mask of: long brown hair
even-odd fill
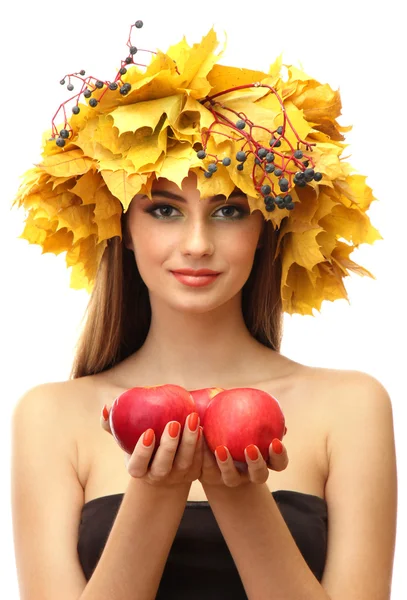
[[[90,298],[84,316],[85,321],[76,348],[70,379],[96,374],[109,369],[135,352],[143,345],[149,330],[151,319],[151,308],[147,288],[139,273],[133,252],[127,248],[121,239],[117,236],[110,239],[102,257]],[[278,238],[278,231],[274,230],[270,221],[265,221],[261,239],[263,245],[257,249],[251,273],[242,290],[242,310],[246,326],[254,338],[267,347],[279,352],[283,333],[283,314],[280,290],[281,278],[281,252],[275,260],[275,255]],[[122,213],[122,232],[126,232],[126,215]]]

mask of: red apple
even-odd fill
[[[253,388],[235,388],[222,391],[213,398],[206,409],[203,431],[208,446],[213,453],[218,445],[226,445],[231,455],[234,460],[247,465],[244,450],[249,444],[254,444],[258,447],[266,463],[269,459],[269,445],[275,437],[282,441],[285,431],[285,419],[278,400],[265,391]]]
[[[218,394],[219,392],[223,391],[223,388],[215,387],[208,388],[193,390],[189,390],[189,392],[192,396],[195,402],[196,408],[196,412],[198,412],[200,419],[200,425],[203,426],[204,420],[204,415],[207,407],[212,398]]]
[[[178,385],[166,384],[157,386],[143,387],[134,387],[120,394],[114,401],[111,408],[109,418],[110,429],[118,445],[126,452],[131,454],[139,438],[147,429],[152,428],[155,433],[155,443],[154,454],[158,448],[162,434],[167,423],[171,421],[179,421],[182,429],[189,414],[196,411],[195,401],[186,389]]]

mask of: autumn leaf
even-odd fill
[[[171,125],[175,122],[180,112],[184,99],[182,94],[176,94],[168,97],[156,99],[119,107],[114,110],[110,114],[115,126],[121,134],[128,132],[136,132],[139,128],[149,127],[154,132],[163,114],[167,115],[168,120]]]
[[[91,167],[93,162],[91,158],[85,156],[81,149],[77,149],[66,152],[63,152],[50,156],[45,157],[42,163],[38,166],[48,173],[57,177],[69,177],[82,174],[88,171]]]
[[[139,193],[142,185],[146,180],[146,178],[138,174],[129,175],[125,170],[111,171],[107,171],[103,170],[101,174],[110,192],[120,200],[124,208],[124,212],[126,212],[129,205],[134,196]]]

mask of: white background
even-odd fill
[[[67,92],[58,82],[64,74],[82,69],[102,79],[110,79],[125,54],[129,25],[137,19],[144,20],[144,29],[137,31],[137,45],[142,48],[165,50],[185,34],[189,43],[199,42],[213,24],[221,41],[226,29],[229,43],[221,63],[267,71],[268,67],[282,50],[285,63],[295,63],[318,80],[340,89],[343,106],[340,124],[354,124],[353,131],[347,134],[348,147],[344,152],[358,171],[367,176],[377,198],[368,214],[385,239],[358,249],[350,257],[374,273],[377,281],[352,275],[345,280],[351,301],[325,302],[318,316],[286,316],[282,353],[295,360],[314,366],[361,370],[374,376],[387,388],[393,403],[399,479],[399,514],[392,600],[407,598],[404,570],[407,551],[406,520],[406,443],[402,419],[406,396],[404,378],[406,322],[405,313],[405,256],[402,230],[406,219],[405,175],[406,147],[405,61],[406,51],[401,2],[324,1],[198,2],[84,2],[26,1],[9,4],[7,18],[3,12],[0,35],[1,79],[1,215],[1,339],[4,434],[1,438],[2,532],[0,543],[2,589],[10,600],[18,599],[13,547],[10,502],[10,414],[17,399],[29,388],[42,382],[67,380],[80,323],[87,301],[87,292],[70,290],[64,255],[41,254],[41,248],[18,238],[23,229],[23,211],[9,211],[21,174],[39,159],[41,136]]]

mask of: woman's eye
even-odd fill
[[[243,217],[246,212],[243,208],[236,206],[230,205],[226,205],[219,208],[216,212],[223,211],[221,217],[226,218],[237,219]],[[153,208],[149,208],[146,212],[153,214],[155,218],[164,219],[170,218],[172,215],[171,211],[176,210],[173,206],[167,205],[162,204]]]

